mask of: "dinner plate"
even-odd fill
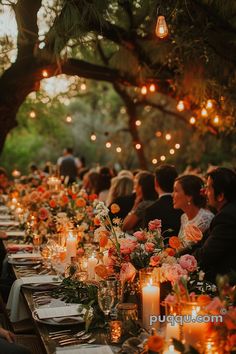
[[[28,289],[32,290],[43,291],[52,290],[60,286],[60,284],[56,283],[58,284],[52,283],[46,283],[42,284],[23,284],[22,287]]]
[[[37,310],[36,310],[32,312],[32,316],[34,320],[40,323],[56,326],[66,326],[79,324],[85,322],[83,318],[80,316],[63,317],[55,318],[43,319],[39,319],[39,318],[37,314]]]
[[[24,259],[18,258],[20,259],[8,259],[8,263],[14,265],[19,265],[17,266],[23,265],[21,266],[28,265],[34,265],[41,264],[42,262],[42,260],[30,259]]]

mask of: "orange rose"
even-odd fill
[[[55,200],[51,200],[49,201],[49,205],[51,208],[55,208],[56,207],[56,203]]]
[[[169,243],[170,247],[175,248],[173,249],[177,249],[180,248],[181,244],[181,243],[178,237],[177,236],[173,236],[169,238]]]
[[[161,351],[164,345],[164,339],[161,337],[157,335],[152,335],[154,336],[150,336],[147,341],[147,345],[149,350],[155,352],[160,352],[160,349]]]
[[[97,274],[100,278],[105,279],[111,274],[108,273],[110,273],[105,265],[97,265],[97,267],[96,265],[94,269],[96,274],[96,276]]]
[[[170,256],[174,256],[175,254],[175,250],[172,248],[166,248],[165,250],[169,257]]]
[[[120,210],[120,209],[119,205],[114,203],[114,204],[111,205],[110,209],[113,215],[114,214],[115,214],[119,212]]]
[[[78,198],[76,201],[76,206],[80,208],[83,207],[87,206],[86,205],[86,201],[82,198]]]
[[[203,295],[199,295],[197,298],[197,302],[200,306],[204,306],[208,305],[211,301],[212,300],[209,295],[207,295],[201,294]]]
[[[107,245],[108,241],[108,236],[106,232],[104,231],[105,232],[101,232],[100,235],[100,239],[99,241],[100,247],[105,247]]]
[[[99,219],[95,217],[93,221],[95,226],[99,226],[100,224],[100,220]]]
[[[63,195],[61,199],[61,200],[63,204],[67,204],[69,202],[69,198],[65,195]]]

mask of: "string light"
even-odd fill
[[[209,110],[213,108],[213,101],[210,99],[208,99],[206,105],[206,109],[210,109]]]
[[[216,115],[213,119],[213,123],[216,125],[218,125],[220,122],[220,120],[218,115]]]
[[[149,87],[149,91],[151,92],[155,92],[156,91],[156,87],[155,84],[151,84]]]
[[[87,87],[86,84],[87,83],[83,83],[80,85],[80,89],[83,91],[85,91]]]
[[[167,35],[168,37],[168,29],[165,18],[164,16],[158,16],[156,25],[155,32],[156,36],[162,39],[166,37]]]
[[[95,133],[92,133],[90,137],[90,138],[92,141],[96,141],[97,138]]]
[[[72,123],[72,117],[69,115],[67,115],[66,118],[66,122],[68,123]]]
[[[180,144],[176,143],[175,146],[175,147],[177,150],[180,149]]]
[[[162,132],[160,131],[158,131],[155,133],[156,137],[161,137],[162,136]]]
[[[123,114],[127,113],[126,112],[126,108],[125,107],[121,107],[120,109],[120,113]]]
[[[192,116],[189,120],[189,122],[192,126],[193,125],[196,123],[196,118]]]
[[[136,149],[139,150],[141,149],[141,144],[139,143],[138,142],[135,146]]]
[[[136,120],[135,123],[136,126],[141,126],[142,122],[140,120]]]
[[[119,145],[117,148],[116,146],[116,152],[119,153],[123,150],[122,149]]]
[[[160,158],[161,161],[165,161],[166,160],[166,156],[164,155],[163,154]]]
[[[29,114],[30,118],[36,118],[36,112],[33,110],[31,110]]]
[[[105,145],[107,149],[108,147],[108,149],[111,148],[111,144],[112,145],[110,141],[107,141]]]
[[[202,108],[201,113],[202,118],[203,117],[207,117],[208,116],[208,112],[207,112],[206,108]]]
[[[46,70],[42,70],[42,76],[45,78],[49,77],[48,76],[48,71]]]
[[[180,112],[184,111],[185,107],[184,102],[183,100],[180,100],[177,105],[176,107],[179,112]]]
[[[147,93],[147,87],[145,85],[141,87],[141,93],[142,95],[146,95]]]
[[[165,136],[165,139],[168,141],[170,141],[172,137],[171,138],[171,134],[167,133]]]
[[[175,154],[175,150],[174,149],[170,149],[169,152],[172,156],[173,155]]]
[[[153,165],[157,164],[158,160],[155,158],[152,159],[152,164],[155,164]]]

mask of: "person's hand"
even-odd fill
[[[6,232],[2,231],[0,231],[0,239],[7,239],[7,237],[8,237]]]
[[[15,335],[13,333],[2,328],[0,328],[0,337],[4,338],[5,339],[10,343],[16,342],[15,341]]]

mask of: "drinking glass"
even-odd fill
[[[106,318],[108,318],[114,303],[115,297],[115,291],[113,281],[101,281],[100,283],[99,281],[98,294],[98,303],[100,308],[103,312],[104,313]]]
[[[35,253],[39,253],[41,244],[42,244],[42,235],[37,234],[33,234],[33,239],[34,251]]]

